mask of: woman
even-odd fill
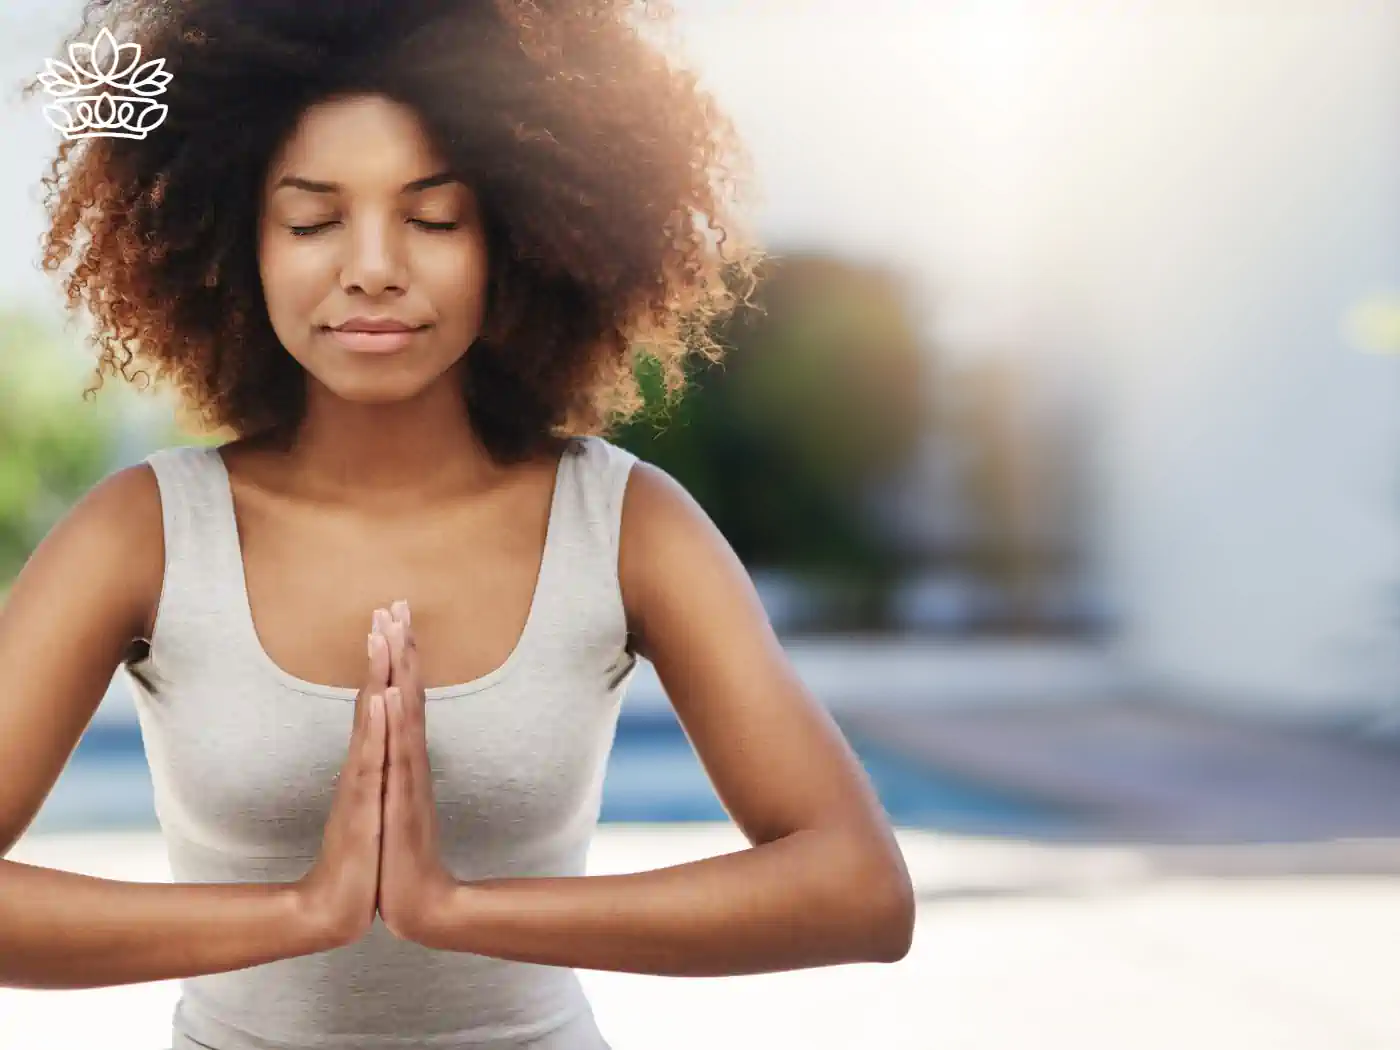
[[[47,267],[65,272],[68,301],[93,313],[102,372],[131,379],[150,368],[231,439],[219,446],[165,449],[99,483],[34,551],[0,616],[0,662],[16,670],[0,699],[0,841],[8,851],[41,805],[119,665],[130,671],[175,883],[130,884],[0,861],[0,981],[16,987],[76,988],[182,978],[175,1048],[606,1048],[574,970],[717,976],[903,957],[912,936],[911,882],[883,813],[848,745],[795,675],[733,550],[677,481],[605,439],[609,423],[640,406],[632,356],[643,347],[679,382],[688,353],[719,354],[703,333],[733,302],[757,259],[737,234],[733,189],[740,147],[712,104],[620,0],[369,0],[289,4],[282,0],[133,2],[89,6],[78,39],[107,23],[170,72],[166,121],[146,138],[64,143],[50,179]],[[651,660],[721,798],[752,846],[732,855],[625,877],[584,875],[620,699],[639,656]]]

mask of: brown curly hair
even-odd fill
[[[44,269],[61,273],[69,307],[89,310],[99,359],[92,393],[105,375],[167,382],[204,425],[240,436],[294,430],[304,408],[305,374],[272,332],[260,284],[256,234],[262,179],[276,150],[309,105],[332,96],[370,92],[407,104],[417,112],[451,165],[475,190],[482,205],[491,262],[484,324],[462,370],[468,409],[484,445],[500,460],[517,460],[559,435],[604,432],[644,406],[635,366],[643,353],[656,361],[668,397],[685,389],[688,354],[718,361],[725,351],[714,339],[715,322],[748,299],[761,253],[744,231],[740,208],[749,183],[746,152],[731,122],[668,48],[669,4],[616,0],[88,0],[73,43],[106,26],[169,71],[166,120],[143,140],[99,138],[62,142],[44,181],[50,225],[44,236]]]

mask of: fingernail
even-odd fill
[[[375,635],[372,631],[367,637],[367,655],[372,658],[374,654],[374,639]]]

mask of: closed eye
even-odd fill
[[[336,224],[334,220],[321,223],[301,226],[293,225],[288,227],[294,236],[309,236]],[[414,219],[408,221],[422,228],[437,231],[448,231],[457,229],[460,225],[455,222],[437,222],[426,220]]]
[[[292,225],[287,227],[295,236],[306,236],[320,231],[334,224],[333,222],[323,222],[323,223],[301,226]]]

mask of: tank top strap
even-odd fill
[[[614,563],[619,552],[619,545],[622,509],[627,481],[632,467],[639,460],[635,454],[598,436],[584,438],[585,452],[581,459],[583,485],[588,494],[585,502],[588,508],[587,527],[598,533]]]
[[[628,476],[638,456],[600,436],[589,435],[576,438],[572,452],[561,500],[560,545],[570,549],[574,555],[600,559],[595,565],[606,563],[603,584],[615,587],[623,504]]]
[[[144,459],[156,476],[161,499],[165,550],[165,573],[152,641],[154,656],[156,647],[194,635],[185,628],[195,624],[205,644],[232,630],[241,598],[242,569],[231,490],[221,456],[215,447],[175,446],[154,451]]]
[[[579,645],[593,650],[609,663],[621,658],[627,633],[618,569],[622,509],[628,475],[638,456],[598,435],[575,435],[561,462],[559,483],[546,552],[547,569],[537,598],[542,642],[552,648],[576,649]]]

